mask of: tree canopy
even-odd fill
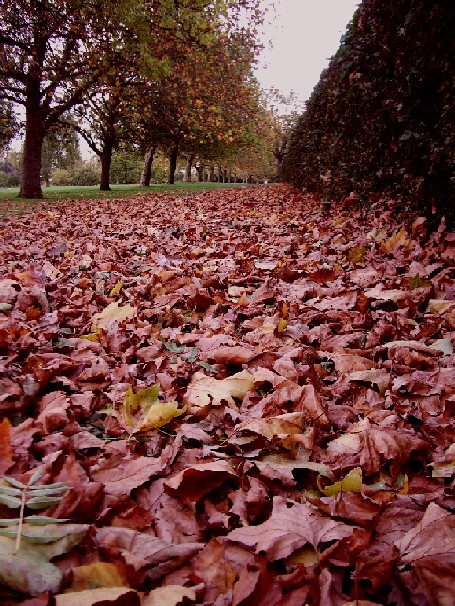
[[[140,0],[119,2],[99,0],[82,1],[74,0],[39,2],[32,0],[5,0],[0,7],[0,49],[2,60],[0,66],[0,83],[6,101],[25,107],[25,130],[24,161],[20,196],[25,197],[42,197],[40,178],[42,145],[46,133],[71,108],[80,104],[95,91],[95,86],[110,87],[110,98],[114,87],[122,88],[122,63],[130,65],[137,75],[151,83],[159,81],[165,68],[170,69],[174,55],[189,56],[196,47],[209,47],[222,29],[254,39],[257,24],[261,17],[260,0]]]

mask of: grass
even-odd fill
[[[168,193],[173,194],[195,194],[216,189],[239,187],[244,187],[244,184],[203,183],[187,183],[179,182],[174,185],[164,184],[154,184],[148,187],[142,187],[138,185],[113,185],[111,191],[99,191],[99,186],[59,186],[43,187],[44,199],[18,199],[19,188],[0,188],[0,217],[21,215],[28,211],[37,209],[47,202],[83,199],[107,199],[132,197],[138,194]]]

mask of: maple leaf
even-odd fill
[[[197,465],[193,465],[185,469],[165,482],[166,490],[172,494],[191,501],[198,501],[201,497],[230,479],[236,478],[236,474],[230,464],[224,461],[216,461],[209,463],[204,463]]]
[[[169,423],[173,419],[185,413],[187,407],[179,408],[177,401],[160,402],[158,399],[160,384],[156,385],[134,393],[130,387],[125,394],[124,403],[119,405],[116,409],[107,409],[106,412],[117,417],[125,429],[133,434],[143,432],[161,427]]]
[[[71,593],[67,593],[56,595],[56,606],[80,606],[82,603],[85,606],[98,606],[110,604],[114,604],[120,606],[141,606],[141,601],[138,593],[128,587],[114,587],[106,588],[95,588]]]
[[[395,544],[400,554],[400,562],[401,568],[400,577],[415,601],[419,600],[420,596],[425,596],[429,603],[435,603],[432,596],[436,596],[439,604],[450,604],[453,599],[453,580],[454,570],[453,565],[455,554],[455,516],[439,506],[435,503],[430,502],[421,521],[417,526],[410,530],[400,539]],[[410,572],[405,572],[406,568],[410,568]]]
[[[106,328],[110,322],[121,322],[128,319],[131,319],[137,315],[137,308],[128,304],[121,307],[119,306],[118,302],[113,302],[106,307],[102,312],[95,313],[92,318],[92,332],[96,332],[97,329]]]
[[[208,415],[209,411],[212,406],[220,406],[225,402],[227,406],[236,409],[237,407],[234,398],[241,400],[245,397],[246,393],[254,388],[254,376],[245,370],[221,380],[206,376],[205,374],[198,372],[194,374],[183,399],[183,403],[187,405],[189,414],[202,418]]]
[[[341,522],[336,522],[312,509],[307,505],[287,500],[282,497],[274,497],[272,513],[267,521],[257,526],[235,529],[227,535],[226,540],[238,543],[259,553],[267,554],[268,558],[273,561],[285,558],[308,543],[317,551],[324,544],[339,540],[352,534],[354,528]]]
[[[403,228],[397,232],[387,239],[382,241],[380,245],[380,250],[388,254],[392,254],[397,252],[401,248],[408,248],[411,244],[411,239],[409,238],[405,228]]]

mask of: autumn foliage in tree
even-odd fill
[[[181,39],[181,44],[210,44],[215,23],[243,18],[247,13],[254,23],[261,18],[258,0],[162,0],[150,3],[145,0],[118,2],[66,0],[62,2],[30,2],[26,0],[5,0],[0,7],[0,83],[4,92],[3,99],[25,107],[25,130],[24,159],[20,197],[41,198],[41,156],[44,137],[69,109],[82,103],[89,93],[95,95],[95,86],[99,84],[105,90],[106,86],[111,87],[110,100],[120,97],[122,66],[127,63],[136,74],[156,78],[156,48],[164,49],[176,39]],[[112,144],[110,135],[104,146],[103,161],[107,165],[108,152]],[[112,78],[117,75],[116,89],[112,90]]]

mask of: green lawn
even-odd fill
[[[138,185],[113,185],[110,192],[101,192],[98,186],[59,186],[43,187],[44,200],[17,199],[19,188],[0,188],[0,216],[19,215],[52,201],[83,199],[118,198],[132,197],[137,194],[151,193],[194,194],[215,189],[238,187],[244,187],[244,184],[203,183],[187,183],[179,182],[174,185],[162,184],[154,184],[148,187],[142,187]]]

